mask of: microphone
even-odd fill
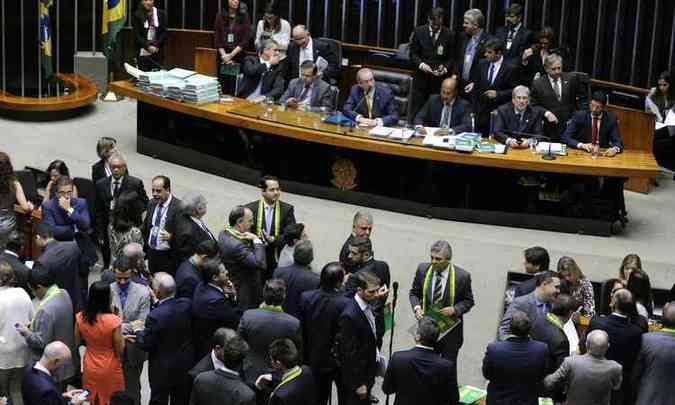
[[[364,90],[361,98],[354,108],[351,110],[357,115],[358,115],[357,110],[363,102],[365,100],[367,92]],[[370,89],[369,90],[370,92]]]
[[[399,285],[398,281],[394,281],[392,285],[393,289],[393,301],[395,302],[397,298],[397,296]]]

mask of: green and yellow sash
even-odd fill
[[[290,382],[300,376],[302,372],[302,370],[300,366],[295,366],[282,380],[272,392],[270,396],[270,400],[282,386]]]
[[[283,309],[281,305],[269,305],[265,303],[261,303],[263,304],[260,304],[259,308],[277,312],[283,312]]]
[[[449,306],[454,306],[455,302],[456,284],[456,274],[454,266],[451,262],[446,270],[449,272],[448,279],[446,284],[446,288],[448,293],[449,301]],[[429,289],[431,286],[431,280],[434,272],[433,269],[433,265],[430,265],[426,273],[423,285],[423,296],[422,309],[425,313],[429,309],[428,306],[427,297]]]
[[[37,309],[36,313],[40,311],[46,303],[58,295],[60,292],[59,286],[55,284],[51,286],[50,286],[42,300],[40,302]],[[31,323],[31,328],[32,326],[32,321]],[[33,321],[35,318],[34,316]]]
[[[259,202],[256,225],[256,234],[260,237],[262,237],[263,224],[264,218],[264,199],[260,198]],[[274,217],[273,232],[275,237],[278,237],[280,233],[280,204],[277,200],[274,205]]]
[[[669,335],[672,337],[675,337],[675,329],[671,328],[665,328],[665,327],[663,328],[658,331]]]
[[[561,322],[556,316],[549,312],[550,313],[547,313],[546,317],[549,322],[561,330],[564,331],[564,326]]]

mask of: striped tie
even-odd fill
[[[437,304],[441,302],[443,297],[442,280],[441,272],[436,272],[435,279],[435,281],[433,293],[433,304]]]

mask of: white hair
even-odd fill
[[[516,97],[520,95],[530,96],[530,90],[527,86],[521,85],[515,87],[512,91],[512,97]]]

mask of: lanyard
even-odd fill
[[[262,227],[264,215],[264,204],[263,199],[259,199],[259,203],[256,228],[256,232],[259,237],[263,236],[262,235]],[[279,236],[280,230],[280,205],[277,200],[274,205],[274,226],[273,228],[274,236]]]
[[[45,304],[59,294],[60,290],[58,286],[59,285],[53,284],[47,291],[44,298],[40,301],[37,312],[40,311]]]
[[[264,309],[276,312],[283,312],[283,309],[281,305],[269,305],[265,303],[262,303],[260,306],[261,309]]]
[[[449,306],[453,306],[455,303],[455,286],[456,282],[455,277],[455,270],[454,266],[451,262],[446,270],[449,271],[448,279],[446,284],[446,288],[448,291],[449,302]],[[430,265],[427,270],[423,286],[423,299],[422,308],[425,312],[428,304],[427,301],[427,293],[431,284],[431,280],[433,272],[433,265]]]
[[[559,329],[564,331],[564,326],[556,316],[549,312],[546,316],[547,320],[554,325],[559,328]]]
[[[279,385],[274,389],[270,396],[271,399],[281,387],[286,384],[290,382],[300,376],[302,372],[302,370],[300,366],[295,366],[289,373],[285,378],[283,378]]]

